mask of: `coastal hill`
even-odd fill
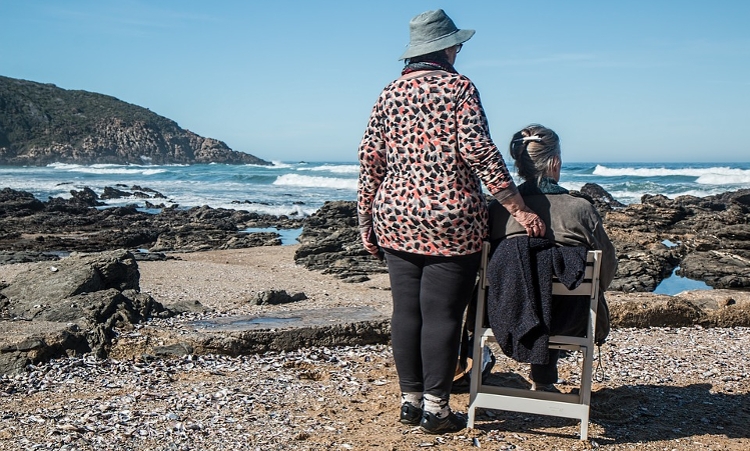
[[[68,90],[52,85],[0,76],[0,165],[44,165],[57,162],[79,164],[189,164],[212,163],[269,165],[270,163],[247,153],[232,150],[222,141],[203,137],[179,127],[177,123],[145,108],[122,101],[111,96],[79,90]]]

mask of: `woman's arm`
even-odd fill
[[[357,197],[358,220],[361,238],[363,245],[368,252],[376,256],[380,253],[378,247],[371,238],[373,234],[372,227],[372,213],[373,203],[379,187],[385,177],[386,169],[385,146],[378,115],[378,104],[375,104],[358,150],[359,170]]]

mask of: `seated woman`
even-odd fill
[[[541,125],[533,124],[516,133],[510,144],[510,152],[519,176],[524,179],[524,183],[519,186],[519,190],[526,204],[542,218],[547,226],[545,238],[559,246],[582,246],[590,250],[602,250],[602,262],[600,272],[600,292],[595,341],[601,345],[609,331],[609,312],[603,294],[615,275],[617,264],[615,250],[602,225],[602,220],[596,209],[587,199],[572,194],[558,184],[562,164],[559,138],[555,132]],[[587,322],[587,311],[559,304],[553,299],[550,335],[584,335]],[[516,237],[527,236],[525,228],[514,220],[501,205],[493,201],[490,205],[490,240],[494,248],[499,241]],[[549,364],[531,364],[532,390],[558,391],[553,384],[558,382],[557,365],[559,351],[549,349]]]

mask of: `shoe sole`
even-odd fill
[[[455,433],[465,429],[465,427],[458,429],[451,429],[431,430],[420,426],[420,430],[425,433],[433,435],[438,435],[448,433]]]

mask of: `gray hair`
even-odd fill
[[[510,145],[510,155],[514,160],[518,175],[527,181],[533,181],[538,184],[545,175],[551,173],[556,162],[560,161],[561,154],[559,137],[554,131],[538,124],[531,124],[513,135]]]

